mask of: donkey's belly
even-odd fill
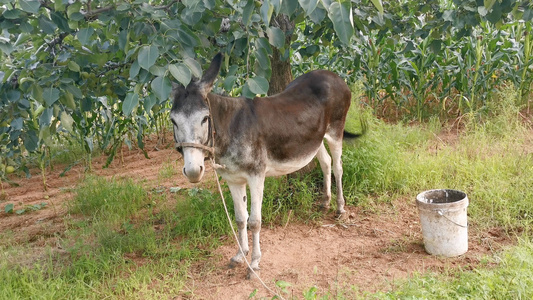
[[[279,161],[268,159],[266,165],[266,177],[285,175],[296,171],[306,166],[316,155],[319,149],[309,154],[298,157],[288,160],[283,161]]]

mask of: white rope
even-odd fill
[[[267,286],[265,283],[253,269],[250,265],[243,250],[234,228],[233,223],[229,214],[226,202],[222,190],[218,176],[217,169],[223,167],[215,163],[214,159],[212,157],[210,160],[213,166],[215,176],[217,184],[218,190],[222,199],[223,204],[225,212],[233,234],[239,248],[239,250],[243,255],[244,259],[249,271],[251,271],[256,278],[258,279],[265,289],[267,289],[271,293],[282,300],[286,300],[283,297]]]

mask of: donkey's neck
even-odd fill
[[[211,93],[208,96],[210,102],[213,124],[215,132],[215,148],[216,156],[223,155],[227,149],[231,139],[230,134],[231,132],[230,127],[234,118],[238,111],[242,110],[245,105],[246,107],[248,101],[254,101],[243,97],[227,97]]]

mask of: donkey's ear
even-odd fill
[[[214,81],[217,77],[221,67],[222,59],[222,53],[219,52],[213,59],[209,67],[204,74],[202,78],[198,84],[199,90],[204,97],[206,97],[212,89]]]

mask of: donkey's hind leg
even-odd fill
[[[343,144],[342,135],[338,138],[333,137],[326,135],[326,139],[331,153],[333,164],[332,166],[334,175],[335,176],[337,195],[337,216],[340,216],[346,212],[344,208],[345,202],[343,194],[342,180],[343,170],[341,157],[342,153],[342,148]]]
[[[332,160],[325,147],[324,143],[322,142],[316,156],[319,161],[323,173],[324,179],[324,191],[323,198],[320,204],[320,207],[325,210],[329,209],[331,197],[331,164]]]

